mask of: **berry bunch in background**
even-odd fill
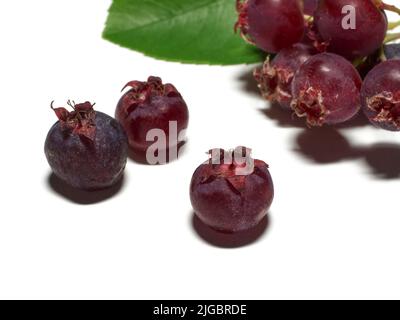
[[[281,50],[301,40],[305,31],[304,18],[301,3],[296,0],[267,0],[261,1],[256,0],[244,1],[237,1],[237,9],[239,13],[239,18],[235,28],[236,30],[240,29],[243,38],[249,42],[254,44],[261,49],[271,53],[277,53]]]
[[[379,0],[237,0],[238,20],[235,27],[246,41],[253,44],[268,54],[266,61],[263,66],[254,70],[254,75],[264,98],[272,102],[277,102],[284,108],[290,110],[298,116],[305,118],[309,126],[317,126],[339,124],[351,119],[362,110],[374,126],[387,130],[400,131],[400,59],[399,55],[386,55],[385,45],[400,38],[400,34],[392,31],[400,22],[388,23],[386,11],[400,13],[400,9]]]
[[[322,53],[314,56],[307,60],[297,71],[292,83],[292,98],[291,107],[299,117],[306,117],[308,124],[314,126],[320,126],[324,124],[336,124],[344,122],[352,118],[357,114],[361,107],[360,98],[360,93],[362,82],[361,78],[357,71],[352,64],[342,57],[331,53]]]
[[[271,62],[268,57],[262,68],[255,69],[254,75],[259,85],[263,96],[268,100],[277,101],[284,108],[290,109],[292,97],[291,87],[295,72],[300,68],[300,66],[316,53],[313,47],[304,44],[298,43],[282,50],[278,53]]]
[[[377,126],[387,130],[396,131],[400,131],[400,60],[396,59],[383,62],[374,68],[365,79],[363,85],[361,92],[361,100],[364,111],[370,121]]]

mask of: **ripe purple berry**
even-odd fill
[[[388,60],[380,64],[370,71],[364,81],[361,92],[361,99],[364,112],[368,118],[375,126],[392,131],[400,131],[400,60]]]
[[[67,102],[74,110],[71,112],[64,108],[53,108],[59,120],[50,130],[46,139],[45,146],[45,153],[50,166],[57,177],[74,187],[85,190],[95,190],[110,187],[119,181],[122,176],[126,164],[128,147],[127,138],[122,128],[115,119],[103,113],[94,111],[93,106],[89,101],[81,104],[74,104]]]
[[[254,75],[259,85],[259,87],[264,98],[272,102],[278,102],[283,107],[289,109],[292,100],[291,87],[292,81],[295,73],[305,61],[307,61],[316,52],[312,47],[302,44],[295,44],[289,48],[283,49],[270,61],[268,57],[262,68],[255,69]]]
[[[342,57],[331,53],[322,53],[312,57],[305,62],[296,73],[292,85],[292,90],[293,100],[291,105],[295,112],[300,117],[306,117],[307,123],[311,126],[321,126],[325,124],[336,124],[344,122],[354,117],[358,112],[361,106],[360,95],[360,91],[362,83],[361,77],[351,63]]]
[[[239,147],[230,152],[218,149],[211,150],[212,155],[209,160],[198,167],[194,174],[191,182],[190,191],[191,202],[195,212],[201,221],[210,227],[218,231],[232,233],[247,230],[257,225],[266,215],[272,203],[274,195],[274,189],[272,179],[268,170],[268,165],[260,160],[253,160],[250,155],[250,150],[242,147]]]
[[[242,36],[249,42],[254,44],[259,48],[270,53],[277,53],[281,50],[299,42],[302,38],[304,34],[305,24],[302,8],[301,0],[244,0],[237,0],[237,9],[239,16],[238,20],[235,26],[235,30],[240,29]]]
[[[180,142],[177,137],[173,138],[170,128],[171,123],[175,123],[178,135],[186,129],[188,125],[189,114],[187,106],[181,95],[172,84],[163,84],[161,79],[157,77],[149,77],[147,82],[133,81],[129,82],[125,87],[130,87],[131,89],[121,97],[116,109],[116,118],[121,124],[127,133],[130,147],[135,152],[141,154],[146,153],[147,150],[155,141],[149,141],[147,136],[150,131],[154,129],[159,129],[165,133],[166,142],[165,149],[173,148],[178,146]]]
[[[320,0],[314,15],[315,26],[322,41],[328,43],[328,51],[341,55],[349,59],[353,59],[357,57],[367,56],[373,53],[381,47],[385,38],[388,26],[386,15],[381,9],[381,0]],[[354,13],[354,17],[350,16]]]

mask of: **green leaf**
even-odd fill
[[[243,41],[240,36],[234,33],[233,27],[237,18],[234,0],[114,0],[109,10],[109,15],[103,35],[105,39],[122,46],[139,51],[145,54],[159,59],[189,63],[219,65],[228,65],[261,62],[265,56],[261,51]]]

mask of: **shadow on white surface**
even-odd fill
[[[246,68],[242,73],[241,72],[237,78],[243,91],[244,91],[249,94],[255,95],[261,98],[260,91],[258,87],[258,85],[253,75],[255,67],[252,68],[248,69]],[[260,65],[256,67],[261,67],[261,65]]]
[[[343,135],[336,129],[332,127],[323,127],[319,128],[311,128],[303,131],[295,137],[295,144],[294,151],[306,158],[316,163],[323,164],[336,163],[341,161],[355,159],[362,156],[362,152],[359,148],[353,147],[346,137]]]
[[[50,173],[47,179],[47,183],[49,188],[55,193],[64,198],[76,204],[85,205],[89,205],[94,204],[105,201],[111,198],[121,191],[120,190],[124,187],[125,180],[124,176],[120,179],[118,183],[113,186],[109,188],[95,191],[85,191],[74,188],[70,186],[60,179],[53,173]]]
[[[387,179],[387,180],[400,178],[400,145],[392,144],[377,144],[369,148],[364,151],[364,155],[366,163],[371,169],[371,173],[375,178],[382,179]]]
[[[238,248],[250,245],[260,240],[264,236],[270,225],[271,219],[269,213],[256,227],[249,230],[233,234],[225,233],[218,232],[204,224],[195,214],[192,210],[191,215],[191,223],[192,227],[198,236],[204,241],[213,246],[221,248],[231,249]]]
[[[295,139],[295,144],[294,151],[308,160],[318,164],[330,164],[350,160],[361,160],[368,168],[372,176],[377,179],[396,179],[400,178],[400,144],[386,143],[380,143],[369,146],[358,147],[351,144],[337,129],[330,127],[324,127],[322,128],[308,129],[301,132]]]
[[[286,110],[277,103],[273,103],[267,108],[263,109],[259,109],[260,112],[270,120],[272,120],[278,127],[289,128],[302,128],[306,129],[307,127],[305,120],[298,117],[290,110]]]

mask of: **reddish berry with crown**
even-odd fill
[[[128,136],[129,144],[133,152],[141,154],[145,154],[147,150],[155,141],[148,141],[148,133],[154,129],[159,129],[165,133],[166,143],[165,150],[178,146],[182,139],[178,140],[179,136],[174,138],[170,134],[170,123],[176,124],[177,134],[184,132],[188,127],[189,115],[188,107],[178,90],[171,84],[163,84],[161,79],[157,77],[149,77],[147,82],[135,81],[129,82],[124,88],[131,88],[121,98],[116,109],[116,118],[121,124],[125,130]]]
[[[210,227],[218,231],[229,233],[234,233],[250,229],[256,226],[266,215],[272,203],[274,195],[274,189],[272,179],[266,163],[260,160],[253,160],[250,154],[250,150],[243,147],[239,147],[232,151],[225,151],[221,149],[215,149],[210,151],[211,156],[209,160],[198,167],[193,176],[190,187],[190,192],[191,202],[195,212],[201,221]]]
[[[342,123],[351,119],[359,112],[361,106],[360,93],[362,82],[361,78],[358,72],[350,62],[344,58],[338,55],[330,53],[322,53],[312,57],[305,62],[296,73],[292,85],[292,94],[293,98],[291,106],[298,116],[306,118],[308,125],[313,126],[321,126],[325,124],[329,125]]]

